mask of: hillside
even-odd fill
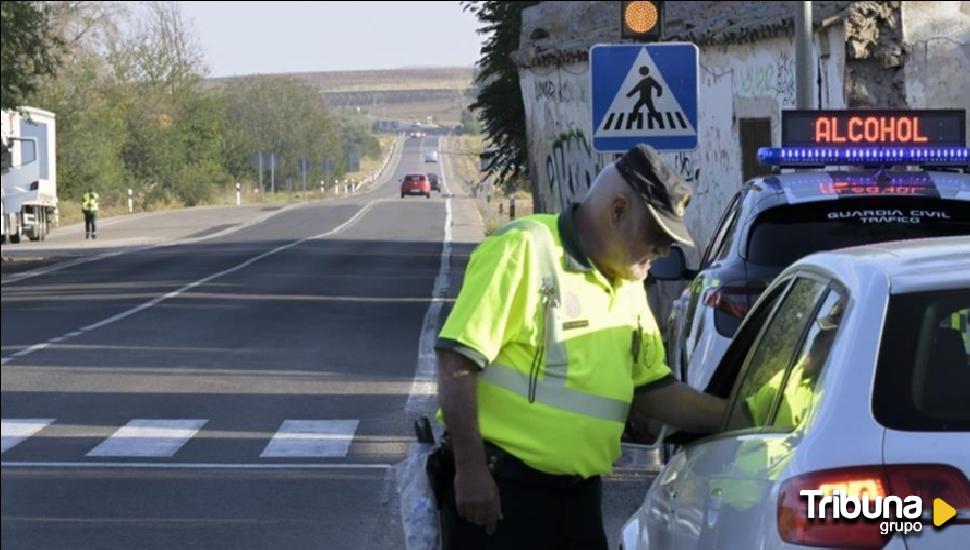
[[[461,111],[471,100],[463,93],[472,86],[475,71],[471,68],[427,68],[417,67],[387,70],[283,73],[253,76],[294,78],[306,81],[318,88],[326,104],[334,108],[359,108],[377,119],[409,122],[417,120],[424,122],[427,116],[432,116],[437,124],[454,125],[460,121]],[[208,84],[214,85],[240,77],[209,79]]]

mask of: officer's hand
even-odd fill
[[[486,533],[490,535],[494,533],[498,520],[502,519],[501,506],[498,488],[486,466],[468,469],[457,469],[454,482],[456,505],[459,516],[470,522],[485,528]]]

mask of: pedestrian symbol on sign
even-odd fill
[[[631,97],[639,91],[640,97],[629,116],[634,117],[639,115],[639,109],[643,106],[647,106],[649,117],[660,116],[653,104],[652,97],[652,91],[656,89],[658,98],[663,95],[663,87],[653,78],[649,76],[649,68],[644,65],[639,71],[645,78],[638,83],[634,88],[627,93],[627,97]]]
[[[652,45],[623,45],[595,46],[591,52],[592,119],[594,148],[599,151],[624,151],[641,142],[662,150],[684,150],[696,148],[697,139],[697,50],[693,44],[664,43]]]

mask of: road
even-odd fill
[[[448,169],[448,154],[442,156],[448,190],[431,198],[398,196],[398,179],[406,172],[431,169],[421,151],[438,145],[436,137],[406,140],[394,157],[387,178],[368,191],[334,200],[286,206],[215,207],[106,220],[96,241],[84,241],[74,227],[57,231],[44,243],[4,248],[4,254],[59,258],[4,277],[2,299],[2,543],[5,548],[402,548],[403,542],[394,472],[413,442],[411,421],[433,407],[431,338],[459,287],[467,256],[483,233],[475,207]],[[606,481],[606,522],[611,539],[643,494],[649,478],[635,471]]]

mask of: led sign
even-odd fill
[[[783,111],[782,116],[782,147],[966,147],[966,110],[903,110],[899,111],[877,110],[852,110],[848,111]]]
[[[966,110],[954,109],[933,110],[904,110],[782,111],[781,148],[759,148],[758,159],[762,165],[784,167],[817,167],[845,165],[947,167],[970,168],[970,149],[966,145]]]

